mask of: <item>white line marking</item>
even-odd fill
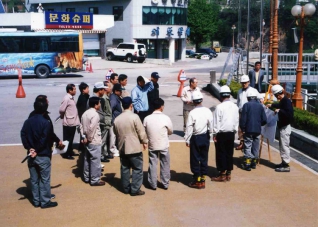
[[[22,146],[22,144],[0,144],[0,147],[9,146]]]

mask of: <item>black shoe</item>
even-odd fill
[[[134,196],[140,196],[145,195],[145,192],[141,190],[137,191],[136,193],[132,193],[129,195]]]
[[[100,182],[93,184],[89,184],[92,186],[104,186],[105,184],[105,182],[103,181],[98,181]]]
[[[113,159],[115,157],[111,154],[110,154],[105,157],[108,159]]]
[[[249,164],[242,164],[242,169],[247,171],[251,171],[251,165]]]
[[[282,163],[278,164],[275,165],[275,169],[278,168],[280,168],[284,166],[284,165],[283,161]]]
[[[74,160],[74,157],[73,157],[69,155],[65,156],[61,156],[65,159],[72,160]]]
[[[150,189],[155,191],[157,188],[155,187],[153,187],[149,185],[145,188]]]
[[[256,164],[257,166],[256,159],[252,159],[251,163],[251,167],[252,169],[256,169]]]
[[[47,204],[40,207],[43,209],[50,208],[58,206],[58,203],[56,202],[50,202]]]
[[[54,199],[55,199],[55,195],[53,194],[51,194],[51,200]]]
[[[110,160],[106,158],[102,158],[101,161],[102,162],[110,162]]]
[[[36,208],[39,208],[40,206],[40,204],[34,205],[34,204],[32,205]]]
[[[71,156],[79,156],[79,154],[76,154],[73,150],[70,155]]]

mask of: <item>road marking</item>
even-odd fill
[[[0,144],[0,147],[9,146],[22,146],[22,144]]]

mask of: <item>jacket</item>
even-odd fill
[[[94,108],[91,108],[84,112],[84,113],[81,120],[82,123],[81,128],[82,134],[86,136],[87,140],[90,141],[91,144],[96,145],[101,145],[102,143],[100,126],[99,125],[100,118],[98,113],[97,112]]]
[[[53,146],[54,141],[57,145],[58,144],[60,140],[54,132],[54,129],[53,124],[49,115],[49,112],[46,112],[43,116],[50,124],[51,128],[48,140],[49,147],[53,148]],[[35,115],[36,115],[35,111],[32,111],[29,116],[28,118],[30,118]]]
[[[194,109],[195,107],[192,103],[190,104],[186,104],[186,102],[192,102],[192,93],[195,91],[199,91],[201,90],[197,87],[193,90],[189,87],[191,86],[187,86],[183,88],[182,92],[181,99],[183,102],[183,109],[186,110],[190,111]]]
[[[274,108],[279,109],[278,116],[278,128],[281,128],[290,124],[293,122],[293,118],[294,112],[293,108],[292,103],[285,95],[284,98],[281,99],[279,103],[275,103],[270,107]]]
[[[87,109],[87,105],[89,97],[89,94],[80,94],[80,96],[78,98],[76,105],[78,112],[79,119],[81,119],[81,118],[83,114]]]
[[[239,117],[238,108],[234,103],[229,100],[225,101],[224,101],[216,106],[216,108],[214,112],[213,121],[213,133],[215,134],[225,132],[236,132],[238,131]]]
[[[122,86],[122,95],[121,96],[122,98],[130,96],[130,94],[125,87]]]
[[[25,149],[27,149],[29,154],[29,150],[32,148],[34,149],[38,156],[44,156],[51,157],[52,150],[49,144],[49,138],[51,137],[50,132],[51,134],[51,125],[49,121],[42,116],[44,115],[39,114],[35,114],[35,115],[31,117],[25,121],[20,134],[21,136],[22,143]]]
[[[144,127],[138,115],[134,113],[127,108],[123,113],[118,116],[114,121],[114,132],[116,136],[117,143],[117,147],[120,153],[125,155],[139,153],[142,151],[141,144],[148,144],[148,139]]]
[[[152,84],[154,85],[154,89],[152,90],[147,93],[148,98],[149,112],[151,113],[155,110],[153,105],[153,101],[158,98],[159,98],[159,84],[157,83]]]
[[[152,80],[151,82],[147,83],[144,87],[140,87],[138,84],[131,92],[131,96],[133,104],[134,110],[139,112],[140,111],[147,111],[149,110],[148,99],[147,93],[155,88],[154,87]]]
[[[248,102],[247,96],[246,91],[247,93],[247,90],[251,89],[255,89],[250,86],[249,87],[245,89],[241,88],[238,92],[237,97],[237,105],[239,109],[239,112],[241,112],[244,104]],[[257,93],[259,92],[256,89]]]
[[[171,135],[173,131],[173,126],[171,120],[168,116],[164,114],[160,111],[154,111],[153,113],[145,118],[143,124],[145,128],[148,138],[149,142],[148,144],[149,150],[163,150],[169,147],[169,139],[168,135]]]
[[[115,94],[113,92],[110,96],[110,103],[112,111],[112,122],[114,122],[115,118],[121,114],[123,110],[122,109],[121,98]]]
[[[261,133],[261,126],[264,126],[267,122],[267,118],[263,107],[259,102],[257,99],[253,99],[248,102],[244,104],[243,109],[242,107],[241,117],[239,121],[239,125],[242,131],[243,132],[249,134],[255,134],[260,135]]]
[[[62,101],[61,105],[59,109],[59,114],[60,112],[61,119],[63,119],[63,125],[66,126],[76,126],[80,124],[78,113],[75,102],[74,97],[67,93],[64,97]]]
[[[265,72],[261,69],[259,71],[259,76],[257,85],[256,82],[256,73],[254,69],[252,70],[250,70],[248,75],[249,77],[250,82],[250,86],[254,88],[260,92],[261,92],[262,88],[261,88],[264,77]]]
[[[105,113],[105,128],[108,129],[112,126],[112,110],[110,102],[110,98],[105,94],[103,97],[103,98],[105,101],[104,111]]]

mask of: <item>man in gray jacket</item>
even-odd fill
[[[125,195],[126,194],[130,194],[132,196],[136,196],[143,195],[146,193],[140,189],[143,181],[143,155],[141,149],[141,144],[143,145],[143,149],[147,148],[148,139],[144,128],[138,115],[133,113],[132,99],[130,97],[126,97],[122,99],[122,104],[125,111],[117,117],[114,122],[114,132],[116,136],[118,147],[120,153],[121,169],[121,180]],[[132,175],[130,175],[130,171],[132,168]],[[132,179],[130,183],[130,178]]]

